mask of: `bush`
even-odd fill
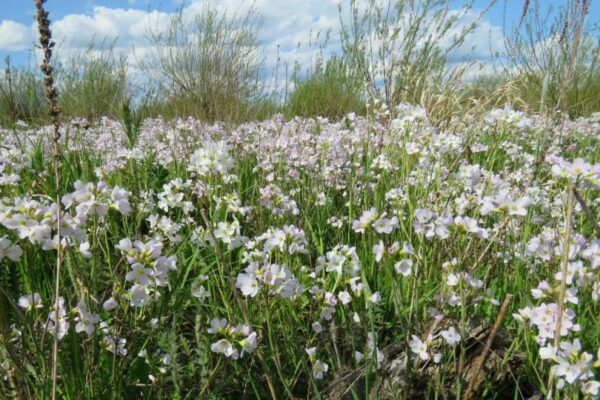
[[[261,19],[252,8],[243,16],[236,14],[230,17],[225,12],[221,13],[212,5],[208,3],[201,13],[191,18],[181,10],[171,20],[166,30],[153,29],[150,33],[149,38],[155,49],[142,62],[142,68],[152,80],[156,91],[153,97],[155,110],[167,116],[192,115],[209,121],[222,120],[226,121],[247,119],[252,113],[262,93],[262,87],[259,75],[264,60],[259,49],[257,36],[261,23]]]

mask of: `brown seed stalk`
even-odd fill
[[[52,39],[52,35],[50,27],[49,13],[45,10],[44,6],[45,0],[35,0],[34,2],[37,12],[36,16],[39,34],[40,47],[43,52],[43,59],[40,69],[44,76],[44,80],[45,94],[48,106],[48,112],[53,124],[53,150],[56,196],[56,230],[58,239],[55,278],[55,297],[54,301],[55,313],[55,329],[53,342],[52,359],[52,392],[51,396],[52,400],[56,400],[57,385],[58,343],[58,330],[60,287],[60,275],[63,258],[63,254],[61,242],[61,154],[60,141],[61,137],[60,128],[60,108],[58,105],[58,90],[54,87],[53,68],[51,64],[52,52],[55,43]]]

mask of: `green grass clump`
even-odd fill
[[[362,82],[352,73],[346,63],[340,57],[333,56],[326,61],[317,64],[315,72],[305,80],[297,80],[286,107],[288,112],[291,116],[323,116],[334,120],[338,120],[348,113],[354,112],[360,114],[365,114],[365,101],[362,94],[363,88]]]

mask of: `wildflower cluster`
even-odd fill
[[[136,143],[130,143],[121,123],[105,118],[93,124],[65,125],[63,160],[66,186],[62,191],[60,238],[57,227],[57,205],[45,169],[51,149],[46,129],[17,125],[18,134],[0,129],[0,304],[7,307],[0,319],[0,392],[46,397],[35,388],[47,388],[48,340],[59,339],[59,381],[65,397],[114,398],[113,386],[129,397],[265,397],[274,391],[291,398],[346,396],[391,398],[462,397],[489,338],[491,346],[473,398],[509,388],[495,397],[534,396],[554,390],[559,398],[597,398],[600,394],[600,342],[595,319],[600,299],[600,240],[598,236],[600,120],[598,116],[548,123],[541,117],[504,107],[485,116],[454,117],[442,124],[423,107],[370,100],[366,118],[352,114],[339,120],[276,117],[234,126],[188,119],[142,121]],[[65,249],[59,307],[52,305],[55,248]],[[566,223],[569,187],[576,194],[570,222]],[[497,307],[514,293],[508,308]]]
[[[125,276],[125,280],[132,283],[127,295],[132,307],[139,307],[147,305],[153,300],[157,298],[160,294],[156,288],[168,285],[168,273],[177,269],[176,263],[178,258],[175,255],[167,257],[162,255],[163,244],[158,239],[152,239],[146,242],[137,240],[132,243],[130,239],[124,238],[115,246],[123,254],[130,265],[131,269]]]

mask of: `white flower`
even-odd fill
[[[313,366],[312,373],[312,375],[314,379],[322,379],[324,374],[328,371],[329,365],[319,360],[316,360]]]
[[[390,218],[392,219],[385,218],[385,212],[378,220],[373,223],[374,230],[378,233],[389,234],[398,226],[398,218],[396,217]]]
[[[21,296],[18,301],[18,306],[26,310],[26,311],[30,311],[34,309],[39,309],[43,307],[40,294],[36,292],[32,295]]]
[[[192,284],[191,288],[191,292],[192,296],[196,297],[198,300],[203,301],[210,297],[210,294],[203,285],[201,285],[199,281],[194,281]]]
[[[129,290],[130,304],[134,307],[140,307],[146,305],[150,302],[151,298],[150,297],[150,293],[148,289],[145,285],[138,284],[134,284]]]
[[[527,215],[527,208],[531,202],[529,198],[527,196],[513,201],[508,201],[508,214],[511,215],[523,216]]]
[[[254,352],[258,345],[257,338],[257,334],[256,332],[252,332],[245,338],[240,341],[240,345],[242,346],[242,356],[244,353],[250,353]]]
[[[455,274],[453,273],[449,273],[446,279],[446,284],[449,286],[456,286],[459,282],[459,277]]]
[[[372,208],[368,210],[365,210],[359,219],[353,221],[352,226],[353,230],[358,233],[364,233],[378,217],[378,212],[376,208]]]
[[[48,318],[46,325],[47,331],[53,335],[57,335],[58,340],[61,340],[68,332],[70,325],[66,317],[66,312],[64,306],[64,297],[59,297],[58,305],[58,309],[55,308],[49,311]]]
[[[451,327],[446,330],[443,330],[440,332],[445,341],[451,346],[453,347],[460,342],[461,338],[460,334],[458,333],[454,327]]]
[[[236,348],[226,339],[221,339],[211,345],[211,351],[215,353],[221,353],[228,357],[236,359],[240,356]]]
[[[260,288],[257,280],[254,276],[244,273],[240,273],[237,277],[236,283],[236,287],[241,290],[244,295],[254,297],[258,294]]]
[[[323,328],[321,324],[318,322],[313,322],[312,325],[311,325],[314,332],[318,333],[322,332]]]
[[[322,318],[328,321],[330,321],[332,318],[335,311],[335,308],[333,307],[323,307],[320,313],[320,318]]]
[[[131,211],[131,207],[128,198],[129,194],[125,189],[115,186],[112,191],[111,196],[112,203],[109,205],[119,211],[122,215],[128,215]]]
[[[592,396],[597,397],[600,391],[600,382],[594,380],[590,380],[583,383],[582,382],[581,389],[582,393]]]
[[[95,330],[95,325],[101,321],[98,314],[93,314],[88,311],[87,306],[84,301],[80,301],[77,308],[79,314],[76,318],[77,323],[75,329],[77,333],[84,332],[89,336],[93,334]]]
[[[223,318],[221,319],[215,318],[211,320],[210,324],[211,326],[207,331],[212,334],[216,334],[220,332],[228,327],[228,323],[227,319]]]
[[[367,301],[374,304],[378,304],[381,302],[382,298],[380,292],[376,292],[371,295],[371,296],[367,298]]]
[[[104,336],[104,344],[107,350],[117,355],[122,356],[127,356],[127,350],[125,346],[126,344],[126,338],[116,338],[110,335]]]
[[[235,161],[229,154],[229,150],[224,143],[209,143],[194,152],[190,159],[188,170],[197,174],[200,176],[204,176],[212,173],[216,173],[224,175],[235,166]]]
[[[150,283],[150,277],[153,272],[151,269],[145,268],[142,264],[136,263],[132,265],[132,270],[127,273],[125,277],[126,281],[133,281],[141,285],[145,286]]]
[[[115,248],[122,251],[124,253],[126,253],[132,250],[133,246],[131,240],[127,238],[125,238],[120,240],[118,245],[115,245]]]
[[[412,335],[412,339],[409,343],[412,352],[416,354],[423,360],[428,360],[430,357],[428,351],[428,347],[426,343],[422,342],[420,338],[415,335]]]
[[[6,238],[2,237],[0,240],[0,261],[5,257],[15,262],[19,261],[23,253],[23,252],[20,246],[13,244]]]
[[[382,258],[385,251],[385,247],[384,243],[380,240],[379,243],[373,246],[373,253],[375,254],[375,258],[376,262],[380,262]]]
[[[84,242],[79,245],[79,251],[83,258],[89,259],[92,258],[92,254],[90,251],[90,243],[88,242]]]
[[[103,306],[104,310],[109,311],[111,311],[115,309],[118,305],[118,304],[114,297],[111,297],[103,303]]]
[[[172,358],[170,354],[164,354],[161,359],[162,363],[166,366],[170,365],[172,361]]]
[[[540,348],[539,351],[540,358],[543,360],[548,360],[550,359],[555,360],[556,358],[556,351],[553,345],[548,345]]]
[[[396,263],[394,266],[396,272],[403,275],[404,276],[408,276],[411,274],[412,270],[413,261],[410,259],[405,259]]]
[[[345,291],[341,291],[338,295],[339,300],[345,305],[351,302],[352,300],[352,298],[349,292]]]

